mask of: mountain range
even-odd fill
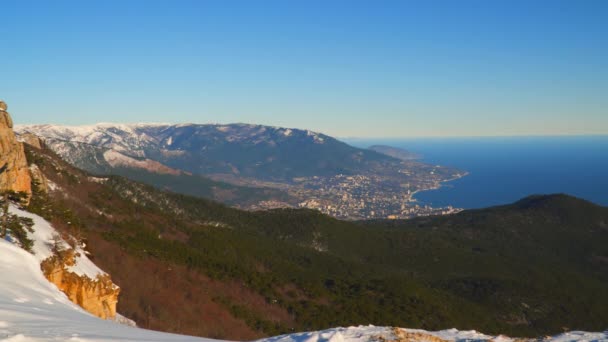
[[[16,278],[0,281],[0,333],[15,341],[31,338],[103,340],[165,340],[164,336],[147,332],[133,333],[83,313],[79,307],[94,315],[153,330],[214,338],[248,340],[288,333],[271,341],[331,340],[370,341],[434,341],[494,338],[469,330],[531,338],[574,330],[602,331],[608,314],[608,208],[563,194],[529,196],[509,205],[405,220],[385,219],[358,221],[339,220],[315,210],[284,208],[248,212],[207,199],[170,192],[120,176],[93,174],[71,165],[45,143],[21,130],[22,145],[13,136],[8,113],[2,110],[2,157],[12,162],[1,170],[6,241],[0,241],[1,269]],[[369,151],[372,157],[362,165],[407,165],[401,161]],[[568,333],[555,339],[606,338],[602,333]],[[435,333],[394,328],[373,328],[369,324],[430,330],[457,329]],[[142,161],[150,155],[133,153],[120,154]],[[196,340],[185,337],[166,336],[166,340]],[[359,326],[340,330],[337,326]],[[326,329],[316,333],[294,333]]]
[[[57,227],[86,236],[87,245],[93,259],[122,289],[117,311],[136,321],[140,326],[172,332],[235,339],[250,338],[281,333],[362,324],[392,325],[435,330],[450,327],[524,336],[555,333],[564,328],[594,330],[603,329],[608,312],[608,277],[605,260],[608,255],[608,209],[565,195],[533,196],[507,206],[463,212],[453,215],[405,220],[352,222],[340,221],[310,210],[281,209],[257,212],[245,212],[203,199],[165,192],[121,177],[94,177],[67,164],[50,151],[27,146],[28,160],[39,168],[50,184],[47,195],[36,192],[28,209],[47,219]]]
[[[408,217],[412,215],[412,192],[437,188],[441,182],[463,176],[464,172],[452,168],[426,164],[413,160],[411,154],[392,148],[373,147],[380,151],[356,148],[326,135],[304,130],[244,124],[212,125],[190,124],[98,124],[89,126],[32,125],[16,127],[16,131],[24,142],[31,136],[40,137],[48,147],[74,166],[99,175],[117,174],[176,192],[215,200],[244,209],[269,209],[279,207],[307,207],[316,209],[336,217],[350,219],[394,217]],[[360,205],[366,198],[375,198],[366,206]]]
[[[306,130],[292,129],[246,124],[213,125],[187,124],[170,125],[166,124],[99,124],[88,126],[29,125],[16,127],[16,133],[30,132],[44,138],[49,146],[72,164],[92,172],[103,172],[116,166],[135,162],[125,157],[140,161],[152,160],[172,168],[195,174],[217,175],[228,175],[272,181],[289,182],[297,177],[322,176],[359,173],[373,167],[375,163],[395,163],[395,159],[379,153],[350,146],[326,135]],[[83,152],[89,147],[94,147],[98,151],[97,158],[91,158],[91,152]],[[159,173],[171,173],[169,168]]]

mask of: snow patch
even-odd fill
[[[99,177],[89,176],[88,179],[89,181],[102,184],[106,182],[109,178],[105,177]]]
[[[48,179],[47,180],[47,185],[48,189],[52,191],[56,191],[57,190],[61,187],[52,181]]]
[[[32,219],[34,223],[33,232],[28,232],[28,238],[33,239],[33,244],[32,251],[39,265],[45,259],[53,256],[52,247],[54,243],[53,238],[59,234],[49,222],[39,216],[11,205],[9,208],[9,212],[20,217],[24,217]],[[76,254],[75,259],[75,265],[67,267],[68,270],[81,276],[84,275],[94,280],[98,275],[105,275],[106,273],[96,266],[86,255],[86,253],[81,246],[76,246],[75,249]],[[65,240],[61,239],[60,244],[66,249],[71,247]]]

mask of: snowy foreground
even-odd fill
[[[0,341],[14,342],[29,341],[84,341],[167,341],[213,341],[215,340],[156,332],[122,325],[112,321],[104,321],[86,312],[72,302],[52,284],[47,281],[40,268],[41,255],[35,256],[8,242],[0,240]],[[402,341],[439,342],[443,340],[456,341],[486,340],[511,341],[509,338],[488,336],[472,331],[447,330],[438,332],[427,332],[419,330],[397,329],[387,327],[361,326],[360,327],[338,328],[315,332],[300,333],[269,338],[259,342],[329,342]],[[596,333],[573,332],[556,336],[550,339],[557,342],[576,341],[601,341],[608,342],[608,332]],[[34,218],[36,223],[34,229],[37,242],[48,240],[54,229],[44,219],[28,213],[19,212],[13,208],[12,212]],[[102,272],[86,258],[74,271],[89,274]],[[43,244],[36,244],[34,250],[42,254],[47,252]]]

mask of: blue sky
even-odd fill
[[[470,136],[502,135],[608,134],[608,1],[575,0],[569,1],[329,1],[106,1],[3,1],[0,24],[0,93],[17,123],[88,124],[98,122],[245,122],[311,129],[342,137]]]

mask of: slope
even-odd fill
[[[155,332],[126,326],[93,317],[71,302],[56,288],[45,279],[39,267],[39,260],[33,255],[7,241],[0,241],[0,255],[2,259],[0,266],[0,274],[11,275],[0,280],[0,341],[14,342],[25,341],[31,342],[52,341],[87,341],[91,342],[112,341],[185,341],[215,341],[213,340]],[[417,342],[428,341],[438,342],[453,341],[468,341],[472,339],[480,341],[501,340],[507,342],[515,340],[502,336],[498,338],[482,334],[475,331],[460,331],[453,329],[435,332],[397,328],[366,326],[344,328],[336,328],[315,332],[297,333],[269,338],[259,341],[276,342],[325,341],[364,342],[373,341]],[[546,341],[608,341],[608,333],[589,333],[577,331],[543,339]],[[37,233],[45,234],[45,227],[37,227]],[[16,211],[21,215],[27,215],[26,211]]]
[[[175,125],[151,124],[98,124],[98,125],[74,127],[70,126],[40,125],[16,126],[17,133],[31,132],[48,140],[49,145],[58,144],[53,149],[75,165],[91,170],[95,162],[89,157],[91,153],[78,150],[83,144],[114,150],[131,157],[152,159],[174,168],[197,174],[232,174],[259,179],[288,181],[295,177],[320,176],[334,175],[342,173],[351,174],[363,168],[369,168],[375,163],[396,163],[395,159],[375,152],[352,147],[326,135],[304,130],[242,124],[218,125],[185,124]],[[77,158],[90,159],[78,162]],[[69,150],[69,154],[63,152]]]
[[[11,276],[3,276],[0,282],[0,340],[13,341],[116,341],[207,341],[203,339],[148,331],[129,327],[113,322],[99,319],[87,313],[68,300],[66,296],[44,278],[38,260],[31,254],[5,241],[0,241],[0,254],[2,258],[0,265],[0,274]]]
[[[28,148],[28,160],[37,164],[54,186],[48,197],[37,195],[30,208],[68,230],[80,230],[87,238],[96,263],[109,272],[124,291],[118,309],[144,327],[224,338],[247,338],[293,331],[314,330],[343,325],[376,324],[432,329],[451,327],[530,336],[555,333],[564,328],[594,330],[604,329],[608,305],[604,258],[606,209],[575,199],[549,201],[546,207],[517,204],[508,207],[465,212],[457,215],[396,222],[353,223],[336,220],[314,211],[285,209],[257,212],[245,212],[204,200],[165,192],[118,177],[95,178],[68,165],[48,151]],[[584,248],[570,248],[564,242],[573,239]]]
[[[31,132],[42,137],[49,147],[72,165],[97,174],[118,174],[165,189],[216,200],[245,209],[270,209],[280,207],[304,207],[315,209],[338,218],[351,219],[384,218],[390,216],[403,218],[434,212],[432,208],[417,208],[412,201],[412,193],[439,187],[442,182],[462,177],[467,174],[451,168],[427,164],[411,160],[402,160],[370,150],[356,148],[328,136],[311,131],[245,124],[215,125],[183,124],[179,125],[123,124],[98,124],[78,127],[46,125],[19,126],[16,130],[25,136]],[[201,176],[226,183],[211,187]]]

